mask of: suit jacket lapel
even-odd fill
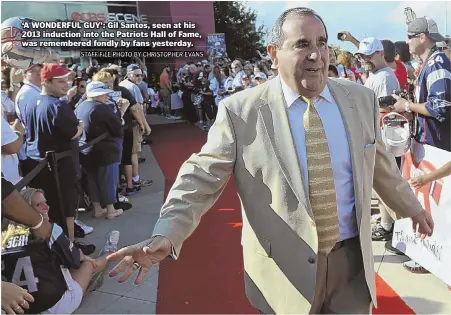
[[[291,130],[287,113],[281,85],[280,78],[278,77],[269,82],[268,86],[261,98],[262,104],[259,110],[260,115],[264,123],[265,129],[269,138],[272,147],[277,157],[279,164],[286,179],[292,190],[299,201],[313,218],[313,217],[303,177],[301,171],[298,157]]]
[[[363,176],[364,145],[363,130],[361,121],[355,99],[344,86],[333,80],[328,80],[328,87],[338,106],[343,120],[346,131],[351,155],[354,186],[354,192],[356,200],[356,213],[358,225],[360,226],[362,215],[362,208],[357,205],[362,205],[363,197],[363,184],[359,178],[359,176]]]

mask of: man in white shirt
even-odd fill
[[[388,67],[384,58],[384,49],[381,41],[373,37],[369,37],[362,40],[359,44],[359,49],[355,54],[360,60],[364,69],[370,72],[370,75],[364,85],[375,92],[377,98],[392,95],[395,90],[399,90],[400,88],[399,82],[391,68]],[[393,213],[387,207],[383,201],[378,197],[380,201],[379,205],[381,216],[381,221],[373,228],[372,235],[372,239],[375,241],[390,241],[393,234],[393,220],[390,214]],[[381,118],[390,111],[388,108],[379,108]]]
[[[15,111],[16,115],[22,124],[25,126],[25,122],[24,117],[26,118],[25,111],[28,105],[40,98],[41,88],[41,80],[40,73],[43,65],[37,64],[32,66],[25,70],[24,79],[24,85],[20,89],[17,94],[15,100]],[[23,145],[21,149],[18,153],[19,160],[23,161],[27,159],[25,151],[25,145]]]
[[[364,69],[370,72],[370,75],[364,85],[375,92],[377,98],[387,96],[392,94],[394,90],[399,90],[399,83],[393,71],[388,67],[384,58],[384,49],[381,41],[373,37],[369,37],[362,40],[359,45],[359,49],[355,54],[360,60]]]
[[[22,115],[22,113],[26,108],[28,104],[40,97],[41,89],[41,81],[40,74],[42,67],[41,65],[34,65],[25,70],[24,79],[24,84],[19,91],[16,96],[15,103],[15,111],[18,118],[24,123],[23,118],[26,115]]]

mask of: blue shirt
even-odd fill
[[[72,140],[78,131],[78,121],[70,105],[67,101],[56,98],[52,96],[42,95],[36,101],[29,104],[25,109],[25,113],[22,113],[22,117],[25,117],[26,127],[26,153],[27,157],[36,160],[43,160],[47,151],[63,152],[78,147],[77,140]]]
[[[425,107],[432,117],[425,116],[421,114],[417,114],[415,140],[422,144],[427,144],[447,151],[451,151],[451,84],[451,62],[445,53],[436,50],[425,63],[423,68],[418,78],[416,94],[417,103],[425,103]]]
[[[341,115],[337,104],[331,94],[327,84],[322,93],[313,103],[322,121],[328,141],[335,184],[338,216],[339,224],[340,240],[348,239],[358,235],[358,230],[355,211],[354,212],[355,201],[353,175],[351,157],[347,135]],[[294,141],[298,155],[300,165],[303,178],[308,184],[308,176],[307,157],[305,141],[305,132],[303,122],[303,117],[304,113],[307,108],[307,104],[301,100],[299,95],[290,88],[281,80],[283,93],[286,103],[288,116]],[[306,183],[307,193],[309,188]]]

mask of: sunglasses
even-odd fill
[[[408,34],[407,36],[409,40],[415,38],[420,37],[422,33],[417,33],[419,34],[414,34],[412,35]]]
[[[79,88],[85,88],[87,86],[83,85],[79,85]]]
[[[376,54],[374,53],[370,55],[365,55],[359,54],[357,57],[358,60],[363,61],[367,61],[371,60],[371,58]]]

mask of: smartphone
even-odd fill
[[[338,40],[343,41],[345,40],[347,36],[343,32],[339,32],[337,35]]]

